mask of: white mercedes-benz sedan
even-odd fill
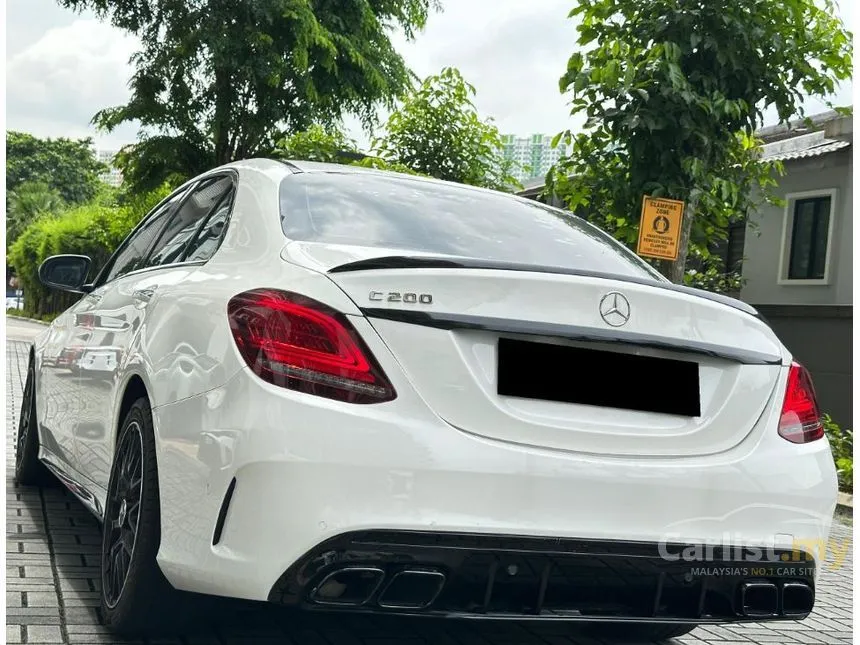
[[[799,619],[811,612],[835,506],[836,476],[810,378],[753,308],[737,300],[672,284],[614,239],[571,214],[510,195],[427,179],[325,164],[252,160],[223,166],[185,183],[149,214],[94,276],[86,256],[53,256],[39,270],[45,285],[82,294],[32,346],[17,440],[16,479],[24,485],[57,476],[103,523],[101,604],[107,621],[117,632],[143,631],[174,608],[174,589],[324,610],[461,617],[588,621],[607,632],[645,640],[681,634],[702,623]]]

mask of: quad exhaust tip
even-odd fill
[[[814,593],[812,588],[809,584],[802,582],[786,582],[779,586],[774,583],[765,581],[743,582],[740,589],[742,615],[750,617],[770,617],[777,616],[804,618],[812,609],[814,602]]]
[[[424,609],[434,602],[445,584],[446,576],[438,570],[411,569],[398,572],[391,579],[381,593],[378,602],[379,606],[383,608],[414,609]]]
[[[309,597],[312,602],[322,605],[359,607],[368,603],[374,598],[385,580],[385,573],[381,568],[368,566],[353,566],[339,569],[327,574],[311,592]],[[405,569],[393,574],[383,588],[376,601],[380,608],[422,610],[432,604],[441,592],[446,580],[445,574],[435,569]]]
[[[384,571],[376,567],[346,567],[330,573],[311,591],[310,598],[313,602],[324,605],[351,606],[360,606],[368,602],[378,589],[384,578]]]
[[[791,617],[804,617],[812,610],[814,603],[814,593],[812,589],[808,584],[799,582],[785,582],[782,587],[782,614]]]
[[[779,605],[779,592],[777,587],[774,583],[768,582],[746,582],[741,585],[741,599],[742,611],[745,616],[774,616],[778,615]]]

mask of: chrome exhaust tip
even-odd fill
[[[311,592],[309,596],[312,602],[323,605],[350,606],[360,606],[368,602],[378,589],[384,578],[384,571],[376,567],[344,567],[328,574],[322,580]]]
[[[439,595],[446,581],[446,575],[440,571],[429,569],[408,569],[399,572],[394,575],[379,595],[378,605],[383,608],[398,609],[423,609],[431,605]]]

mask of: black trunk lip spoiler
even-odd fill
[[[329,274],[350,272],[401,269],[482,269],[566,275],[619,281],[662,289],[701,298],[724,305],[745,313],[766,324],[766,320],[754,307],[733,298],[682,285],[626,275],[600,272],[548,265],[541,265],[478,259],[440,256],[386,256],[349,262],[327,269]]]
[[[663,337],[615,329],[601,329],[564,324],[468,315],[451,314],[381,308],[361,308],[362,315],[370,319],[381,319],[446,330],[475,330],[526,336],[562,338],[568,340],[635,346],[674,352],[719,358],[746,365],[782,365],[782,359],[779,355],[697,341],[667,339]]]

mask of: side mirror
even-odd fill
[[[91,264],[90,258],[82,255],[58,255],[47,258],[40,266],[38,272],[39,278],[43,285],[49,288],[53,288],[71,292],[84,293],[88,292],[85,283]]]

